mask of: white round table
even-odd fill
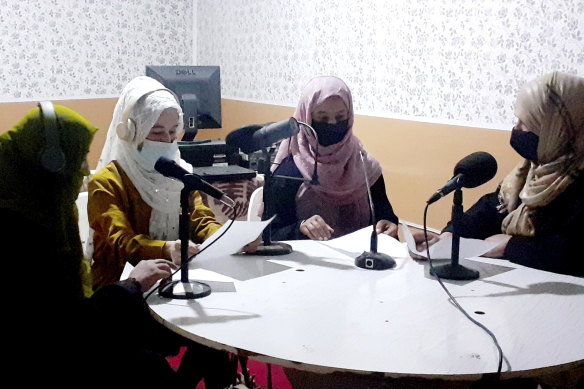
[[[429,275],[427,262],[411,260],[404,244],[386,236],[380,236],[379,251],[392,255],[397,261],[396,268],[384,271],[366,270],[354,266],[354,258],[369,247],[370,227],[327,243],[309,241],[289,241],[295,252],[281,257],[238,255],[191,264],[190,277],[207,282],[213,291],[208,297],[192,300],[167,299],[152,293],[148,303],[155,317],[174,331],[203,344],[262,361],[313,373],[348,373],[355,376],[385,378],[412,378],[473,381],[490,376],[497,371],[499,352],[488,334],[470,321],[453,305],[437,281]],[[480,270],[480,279],[472,281],[443,281],[465,311],[495,334],[504,354],[501,378],[530,377],[584,369],[584,279],[531,269],[502,260],[476,258],[462,263]]]

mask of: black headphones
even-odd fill
[[[38,103],[44,125],[44,136],[46,144],[40,155],[40,160],[43,167],[50,172],[55,173],[61,172],[65,166],[66,162],[65,156],[60,146],[57,118],[53,104],[49,101],[44,101]]]

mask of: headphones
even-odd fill
[[[128,99],[125,104],[125,109],[120,122],[116,126],[116,131],[119,138],[126,141],[131,142],[135,140],[137,136],[137,132],[136,123],[130,116],[133,112],[134,107],[136,106],[139,100],[157,91],[166,91],[171,93],[174,97],[179,105],[180,107],[180,101],[174,92],[166,88],[159,88],[157,89],[149,90],[142,94],[138,93]]]
[[[38,103],[42,118],[44,130],[45,146],[41,151],[40,158],[41,165],[47,170],[52,173],[59,173],[64,169],[66,162],[65,154],[63,152],[60,146],[57,117],[53,104],[49,101],[44,101]]]

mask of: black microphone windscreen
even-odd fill
[[[494,177],[497,171],[497,163],[495,158],[490,153],[480,151],[479,152],[475,152],[467,156],[458,162],[454,169],[454,175],[462,174],[460,185],[463,187],[472,188],[482,185]]]
[[[277,122],[271,123],[264,125],[251,125],[232,131],[226,138],[226,145],[239,148],[244,153],[249,154],[259,150],[267,148],[281,140],[296,135],[299,131],[299,126],[297,120],[291,117],[291,118]]]
[[[291,117],[292,118],[269,124],[253,134],[254,144],[261,148],[266,148],[283,139],[296,135],[299,131],[299,126],[297,120]]]
[[[180,166],[174,161],[165,157],[160,157],[155,164],[154,169],[163,175],[168,177],[172,177],[177,179],[182,180],[185,175],[190,173]]]

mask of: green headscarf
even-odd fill
[[[32,110],[10,130],[0,135],[0,207],[17,213],[27,220],[33,221],[38,230],[49,234],[53,245],[52,250],[57,258],[56,268],[65,272],[61,274],[78,294],[81,279],[86,275],[86,270],[83,266],[83,258],[78,226],[78,217],[75,202],[82,184],[83,177],[90,173],[82,168],[82,164],[85,160],[95,133],[97,129],[78,113],[64,106],[55,105],[58,133],[60,146],[65,156],[66,162],[62,172],[52,174],[41,165],[40,155],[45,146],[46,141],[42,116],[38,107]]]

